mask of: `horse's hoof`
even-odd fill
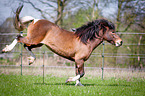
[[[3,49],[2,48],[2,53],[5,53],[11,51],[11,47],[10,49],[9,45],[5,45],[7,46]]]
[[[76,86],[85,86],[83,84],[79,83],[77,84],[74,85]]]
[[[64,82],[67,83],[69,82],[68,79]]]
[[[35,58],[31,56],[29,58],[28,56],[29,65],[30,65],[34,62]]]
[[[76,82],[75,86],[83,86],[85,85],[82,85],[80,81],[78,80],[76,80]]]
[[[73,78],[74,77],[70,77],[64,82],[67,83],[73,81],[74,81]]]
[[[70,81],[69,77],[65,82],[66,83],[70,82]]]
[[[30,65],[34,62],[29,62],[29,66]]]
[[[2,53],[6,53],[3,49],[1,52]]]

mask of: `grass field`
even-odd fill
[[[145,96],[145,79],[141,78],[133,78],[130,80],[129,81],[125,79],[118,79],[111,77],[102,81],[101,78],[93,78],[95,77],[89,78],[85,77],[81,79],[82,84],[84,84],[84,87],[76,86],[75,88],[75,82],[70,83],[66,84],[64,83],[67,78],[66,76],[64,77],[58,77],[50,75],[46,75],[45,77],[45,81],[43,84],[43,77],[39,75],[36,76],[32,75],[22,75],[24,76],[18,75],[13,75],[7,74],[7,75],[2,73],[0,76],[0,96]]]

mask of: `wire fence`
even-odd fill
[[[93,52],[90,58],[91,59],[84,64],[86,65],[85,69],[96,69],[101,70],[102,78],[103,80],[103,70],[121,70],[126,71],[124,70],[131,71],[137,70],[139,69],[137,69],[133,67],[122,68],[118,68],[118,66],[113,67],[107,66],[110,64],[116,64],[123,65],[136,62],[137,63],[133,65],[135,65],[139,66],[141,71],[145,71],[144,69],[145,63],[145,51],[142,51],[145,46],[145,42],[141,43],[138,40],[140,39],[137,39],[137,41],[133,43],[128,40],[125,39],[128,37],[124,37],[125,41],[123,44],[123,46],[117,49],[116,53],[111,51],[111,52],[107,50],[108,48],[112,49],[114,48],[110,48],[110,44],[106,42],[99,46],[101,47],[95,49],[97,50]],[[0,66],[1,68],[10,67],[16,67],[21,68],[21,76],[23,73],[23,71],[22,71],[24,67],[33,68],[34,68],[38,67],[43,68],[43,73],[45,68],[57,68],[64,69],[62,68],[69,69],[74,69],[74,63],[61,58],[60,57],[55,55],[50,51],[46,51],[47,49],[43,48],[39,48],[39,49],[33,51],[35,54],[39,59],[35,62],[33,63],[39,63],[39,64],[28,66],[30,65],[27,65],[28,60],[26,59],[25,59],[28,55],[26,51],[23,49],[22,48],[22,44],[18,44],[15,49],[11,52],[10,53],[6,53],[0,54]],[[145,33],[141,33],[125,32],[118,32],[119,35],[128,36],[133,35],[133,37],[136,35],[143,36],[142,40],[144,37]],[[6,36],[15,36],[19,34],[17,33],[0,33],[0,36],[4,38]],[[1,49],[6,45],[11,43],[11,42],[4,40],[6,42],[0,42]],[[115,61],[111,61],[111,60],[115,58]],[[138,53],[138,48],[141,51],[139,52]],[[131,46],[137,46],[135,47],[129,47]],[[48,64],[49,62],[54,64]],[[94,58],[94,57],[98,59],[97,60],[95,59]],[[127,50],[129,51],[131,52],[127,52]],[[140,65],[137,64],[138,62]],[[45,58],[45,60],[42,59]],[[110,62],[112,63],[107,63]],[[24,34],[26,34],[25,32]],[[14,39],[13,37],[12,39]],[[45,55],[44,53],[45,52]],[[10,62],[12,63],[9,63]],[[95,65],[97,66],[94,66]]]
[[[114,57],[119,58],[119,57],[126,58],[138,58],[138,56],[141,56],[139,57],[144,59],[145,57],[145,53],[133,53],[133,52],[129,54],[130,53],[125,54],[127,53],[112,53],[114,54],[110,53],[105,53],[107,52],[104,53],[105,57],[109,57],[112,58],[112,57],[116,58]],[[145,33],[137,33],[133,32],[135,33],[131,32],[117,32],[117,34],[126,35],[145,35]],[[131,43],[125,42],[124,41],[123,46],[143,46],[143,48],[145,44],[144,43],[140,43],[139,45],[138,41],[135,45],[135,43]],[[11,36],[9,35],[15,36],[19,34],[20,33],[0,33],[0,36],[3,36],[1,37],[6,36]],[[92,56],[101,57],[102,57],[102,52],[98,53],[92,53]],[[0,44],[2,47],[11,43],[12,42],[0,42]],[[39,49],[39,53],[36,53],[35,51],[33,52],[37,54],[35,55],[42,55],[43,52],[40,50]],[[12,52],[10,53],[17,53],[21,52],[16,50]],[[105,46],[109,46],[112,44],[108,43],[105,43]],[[49,54],[51,52],[49,51],[44,51]],[[5,55],[1,54],[0,57],[3,57]],[[22,52],[25,53],[27,52],[25,51]],[[52,53],[49,55],[54,55]],[[22,33],[25,34],[27,33]],[[2,49],[1,47],[0,49]],[[25,55],[27,54],[23,54]],[[5,56],[6,58],[6,55]]]

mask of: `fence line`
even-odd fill
[[[0,35],[4,36],[11,35],[19,35],[21,33],[0,33]],[[23,33],[24,35],[28,33]]]
[[[135,55],[139,56],[137,55],[144,56],[145,54],[129,54],[115,53],[104,53],[104,55],[115,55],[119,56],[117,55],[126,56],[137,56]],[[49,55],[54,53],[51,52],[53,51],[45,51],[46,54],[50,54]],[[43,55],[43,53],[44,51],[40,51],[39,52],[39,53],[35,55]],[[101,55],[103,53],[92,53],[92,55]],[[20,53],[20,51],[16,51],[14,52],[9,52],[12,53]],[[28,53],[27,51],[23,51],[23,53]],[[33,50],[34,53],[39,51],[34,51]],[[3,54],[5,54],[4,52]],[[24,54],[24,55],[25,55],[26,54]]]
[[[126,32],[117,32],[117,34],[121,34],[134,35],[145,35],[145,33],[138,33]]]
[[[45,65],[45,68],[58,68],[71,69],[75,69],[75,66],[49,66]],[[111,70],[140,70],[142,69],[128,68],[104,68],[102,69]],[[23,65],[23,67],[27,67],[31,68],[29,67],[35,68],[39,67],[37,68],[43,68],[43,65]],[[21,65],[0,65],[0,67],[21,67]],[[83,67],[86,69],[100,69],[101,71],[102,67]]]
[[[103,70],[106,69],[110,69],[125,70],[133,70],[135,69],[120,68],[104,68],[104,58],[107,57],[112,57],[110,58],[114,57],[117,58],[115,57],[120,58],[118,57],[127,58],[139,58],[135,56],[145,56],[145,54],[126,54],[116,53],[115,56],[109,56],[113,54],[109,53],[104,53],[104,50],[103,53],[92,53],[92,56],[102,57],[102,67],[85,67],[85,69],[101,69],[102,71],[102,81],[103,79]],[[27,51],[22,52],[22,43],[21,46],[21,53],[19,52],[10,52],[13,53],[20,53],[21,57],[21,64],[20,66],[18,65],[0,65],[0,67],[5,67],[9,66],[14,67],[12,66],[16,67],[20,67],[21,66],[21,76],[22,74],[22,67],[29,67],[27,66],[32,67],[43,67],[43,72],[44,70],[44,64],[43,65],[39,66],[35,66],[31,65],[32,66],[28,65],[22,65],[22,53],[26,52]],[[134,35],[145,35],[145,33],[138,33],[122,32],[117,32],[117,34],[121,34]],[[68,66],[45,66],[46,68],[50,67],[48,68],[74,68],[76,67]],[[16,35],[20,34],[18,33],[0,33],[1,36]],[[135,45],[140,46],[141,46],[145,45],[145,44],[122,44],[126,46],[132,45],[137,46]],[[105,43],[102,44],[103,49],[103,51],[105,47],[103,46],[108,45],[112,45],[108,43],[103,44]],[[43,55],[43,56],[44,59],[44,52],[43,54],[42,53],[43,51],[38,51],[41,52],[40,54],[36,54],[34,55]],[[9,44],[7,43],[0,43],[0,45],[5,44]],[[52,52],[50,51],[45,51],[45,53],[46,54],[48,52]],[[138,57],[141,58],[145,58],[145,57]],[[23,54],[23,56],[25,55],[27,54]],[[44,60],[43,60],[43,64],[44,62]],[[27,33],[22,33],[25,34]],[[131,56],[133,57],[128,57]],[[50,56],[50,53],[49,54]]]
[[[121,34],[134,35],[145,35],[145,33],[139,33],[125,32],[117,32],[117,34]],[[13,32],[15,33],[0,33],[0,35],[4,36],[13,35],[19,35],[21,33],[17,33]],[[123,42],[123,46],[124,45],[128,46],[127,45],[131,46],[132,45],[137,46],[135,45],[140,46],[141,46],[145,45],[145,44],[124,44]],[[0,43],[0,45],[6,44],[10,44],[8,43]],[[105,43],[105,45],[112,45],[109,43]],[[24,35],[28,33],[23,33]]]
[[[122,56],[123,55],[118,56],[119,54],[112,56],[107,56],[110,55],[114,55],[110,53],[104,53],[104,57],[107,58],[113,58],[111,57],[116,58],[116,57],[119,58],[139,58],[134,56],[145,56],[145,54],[125,54]],[[95,57],[100,57],[101,58],[102,57],[102,53],[92,53],[92,55],[90,56]],[[37,56],[42,56],[44,54],[40,53],[38,54],[34,54]],[[20,52],[10,52],[13,53],[19,53],[22,54]],[[54,56],[53,53],[51,54],[48,55],[50,56]],[[27,56],[27,54],[23,54],[23,56]],[[1,56],[0,54],[0,57],[6,57],[6,54],[5,56]],[[139,57],[143,59],[144,58],[145,58],[145,57],[141,57]],[[128,57],[132,55],[133,55],[132,57]],[[27,53],[27,52],[26,51],[26,53]],[[107,54],[107,55],[106,56],[106,54]]]

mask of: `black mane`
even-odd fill
[[[87,25],[83,25],[82,27],[77,28],[75,33],[81,40],[84,44],[86,44],[88,40],[94,40],[92,39],[97,38],[96,35],[99,36],[99,31],[103,29],[103,34],[106,30],[106,26],[107,27],[110,29],[116,30],[115,29],[115,28],[114,24],[108,21],[109,20],[102,19],[99,19],[95,20],[91,22],[90,21]]]

